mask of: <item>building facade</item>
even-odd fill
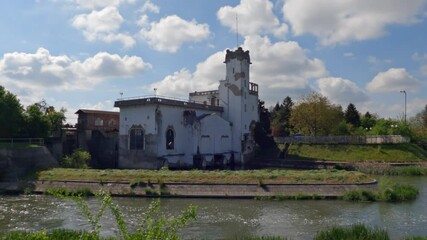
[[[225,59],[226,69],[225,79],[219,81],[219,88],[215,90],[189,93],[189,101],[180,101],[167,98],[153,97],[126,99],[122,99],[115,102],[115,107],[120,107],[119,146],[119,154],[118,167],[123,168],[146,168],[155,169],[165,166],[174,168],[211,167],[222,167],[227,165],[242,164],[252,156],[255,145],[252,132],[255,124],[259,119],[258,108],[258,85],[249,81],[249,75],[250,59],[249,52],[239,48],[235,51],[227,50]]]

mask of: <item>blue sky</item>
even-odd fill
[[[114,102],[123,93],[123,98],[152,95],[156,87],[158,95],[187,99],[190,91],[216,90],[219,80],[224,78],[225,71],[224,58],[226,49],[235,49],[238,44],[251,53],[251,81],[260,84],[260,97],[269,107],[289,95],[296,101],[304,94],[314,90],[326,95],[334,104],[340,104],[345,108],[350,102],[355,104],[359,111],[375,113],[382,117],[402,118],[404,109],[404,95],[399,91],[406,90],[408,99],[408,116],[412,116],[421,111],[427,103],[427,0],[402,1],[398,0],[245,0],[235,1],[217,0],[213,1],[191,0],[180,1],[162,0],[18,0],[0,2],[0,84],[20,98],[22,104],[27,105],[44,99],[57,108],[66,107],[68,122],[74,123],[76,119],[74,112],[80,108],[112,110]],[[236,16],[238,16],[238,34],[236,34]]]

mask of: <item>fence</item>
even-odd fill
[[[367,136],[302,136],[280,137],[275,137],[274,140],[278,143],[298,143],[319,144],[390,144],[409,143],[411,138],[398,135],[369,135]]]
[[[34,145],[43,146],[44,144],[44,139],[42,138],[0,138],[0,146],[7,147],[17,147],[21,146]]]

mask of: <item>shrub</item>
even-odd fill
[[[377,195],[375,192],[363,189],[359,189],[361,190],[352,190],[347,192],[343,195],[343,199],[349,201],[376,201],[377,199]]]
[[[419,193],[419,191],[413,186],[406,184],[394,184],[390,186],[388,186],[383,188],[380,193],[380,197],[383,201],[392,202],[396,202],[412,200],[416,199]]]
[[[91,156],[89,152],[83,150],[77,149],[69,156],[65,156],[62,160],[61,162],[61,166],[65,168],[88,168],[88,162],[91,158]]]
[[[345,239],[350,240],[354,239],[355,240],[361,239],[378,240],[389,240],[390,238],[385,230],[380,229],[376,228],[368,228],[361,224],[357,224],[347,227],[333,227],[329,229],[323,230],[317,233],[314,238],[316,240],[340,240]]]

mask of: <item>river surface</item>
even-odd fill
[[[393,239],[401,239],[405,236],[427,236],[427,177],[394,177],[392,181],[412,184],[420,189],[420,194],[416,201],[401,203],[358,203],[336,200],[264,201],[233,199],[161,199],[161,212],[167,216],[176,216],[190,204],[198,205],[198,220],[181,231],[182,237],[186,239],[226,239],[252,235],[272,235],[285,236],[291,239],[312,239],[316,232],[329,226],[340,225],[344,226],[362,222],[368,226],[376,226],[386,229]],[[89,226],[74,203],[50,196],[40,195],[22,195],[20,196],[0,196],[0,232],[5,232],[13,230],[35,230],[61,228],[78,229],[88,229]],[[151,200],[143,198],[114,198],[113,201],[119,205],[122,210],[128,225],[132,228],[136,226],[145,208]],[[102,236],[113,236],[117,233],[114,220],[108,212],[102,219]],[[96,209],[98,204],[95,198],[88,199],[91,208]]]

